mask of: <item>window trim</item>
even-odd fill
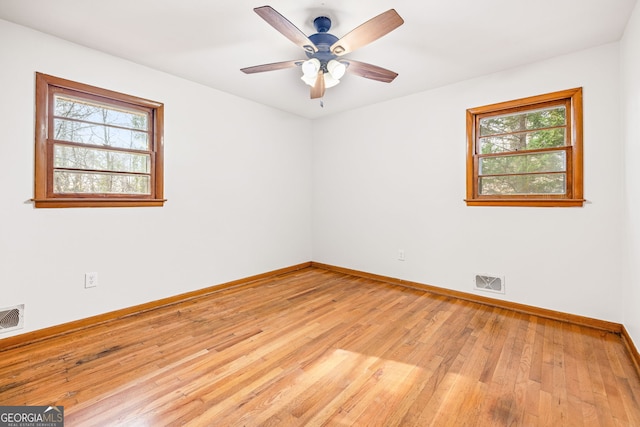
[[[543,207],[582,207],[585,201],[583,197],[583,137],[582,88],[575,88],[566,90],[468,109],[466,113],[467,142],[466,187],[466,206],[520,206]],[[570,140],[564,148],[567,153],[567,192],[562,195],[494,195],[484,196],[478,194],[478,159],[482,156],[476,153],[478,124],[481,116],[513,113],[538,108],[541,104],[560,103],[564,100],[571,109],[567,115],[567,122],[570,132]]]
[[[36,77],[35,126],[35,150],[34,195],[33,201],[36,208],[104,207],[136,207],[163,206],[166,200],[163,196],[164,190],[164,105],[161,103],[52,76],[37,72]],[[53,194],[53,148],[53,143],[48,141],[48,133],[52,119],[49,114],[51,107],[51,101],[56,90],[68,90],[85,94],[88,99],[105,98],[115,104],[129,104],[138,109],[142,108],[151,110],[152,130],[151,153],[152,157],[151,194],[147,196],[143,195],[110,194],[72,195]]]

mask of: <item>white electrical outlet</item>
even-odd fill
[[[398,252],[398,260],[401,261],[405,261],[405,251],[403,249],[399,249]]]
[[[98,273],[96,272],[88,272],[90,273],[85,273],[85,288],[88,288],[97,287],[98,283]]]

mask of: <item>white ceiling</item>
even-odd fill
[[[272,0],[265,2],[242,0],[223,1],[205,0],[0,0],[0,18],[16,23],[245,98],[305,117],[314,118],[398,97],[551,57],[619,40],[637,0],[352,0]],[[312,20],[319,15],[329,16],[333,22],[330,33],[340,37],[374,16],[394,7],[406,23],[382,38],[346,56],[400,73],[394,82],[387,84],[347,74],[339,85],[326,91],[321,108],[320,101],[309,99],[309,88],[300,79],[300,70],[296,68],[249,75],[238,71],[242,67],[305,58],[303,51],[262,20],[252,9],[267,3],[309,36],[314,32]]]

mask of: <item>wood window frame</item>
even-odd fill
[[[576,88],[468,109],[466,113],[467,143],[467,180],[466,184],[467,190],[465,202],[469,206],[520,206],[543,207],[579,207],[584,205],[583,190],[583,123],[582,88]],[[498,195],[479,195],[478,182],[479,155],[477,150],[479,138],[479,118],[495,115],[501,115],[536,109],[546,105],[558,105],[563,103],[567,106],[567,121],[568,133],[565,148],[567,155],[567,179],[566,192],[562,194]]]
[[[108,207],[136,207],[163,206],[166,199],[163,198],[164,180],[164,105],[161,103],[40,73],[36,73],[35,130],[35,173],[33,202],[36,208]],[[150,194],[135,195],[127,194],[105,194],[101,193],[71,194],[55,193],[53,189],[53,140],[49,136],[49,132],[53,127],[53,98],[55,93],[60,91],[78,94],[84,99],[102,102],[106,105],[118,105],[129,106],[135,109],[143,109],[150,112],[150,143],[151,165]]]

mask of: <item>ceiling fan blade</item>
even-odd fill
[[[315,53],[318,49],[310,39],[299,29],[273,8],[268,6],[254,8],[255,12],[274,28],[294,43],[310,53]]]
[[[310,91],[310,98],[312,99],[323,98],[325,91],[325,87],[324,74],[321,69],[318,73],[316,80]]]
[[[300,66],[305,60],[295,60],[293,61],[287,61],[275,63],[266,64],[242,68],[241,71],[247,74],[257,73],[277,70],[295,67],[296,66]]]
[[[390,70],[381,67],[366,63],[349,59],[340,61],[348,63],[347,72],[353,74],[366,78],[387,83],[392,82],[398,75],[398,74]]]
[[[404,21],[394,9],[390,9],[364,23],[356,28],[334,43],[330,49],[331,53],[340,56],[349,53],[374,41],[387,34],[404,23]]]

